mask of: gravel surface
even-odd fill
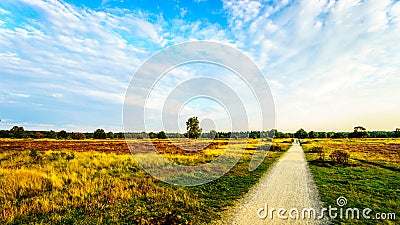
[[[302,219],[302,210],[305,208],[314,208],[319,216],[323,205],[320,200],[316,186],[312,176],[306,163],[305,156],[301,146],[297,145],[293,145],[265,176],[260,179],[259,183],[252,188],[238,203],[237,206],[227,212],[226,216],[221,221],[217,221],[216,224],[231,224],[246,225],[269,224],[323,224],[327,222],[316,219]],[[282,207],[288,211],[282,215],[289,217],[286,219],[280,219],[277,210]],[[258,212],[260,208],[264,208],[267,203],[267,209],[260,212],[260,216],[265,216],[265,211],[269,212],[266,218],[261,219]],[[290,218],[290,210],[294,218],[297,214],[299,218],[297,219]],[[271,220],[271,211],[272,208],[277,209],[273,212]],[[297,208],[298,214],[293,210],[291,208]]]

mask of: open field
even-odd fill
[[[138,166],[124,141],[116,140],[93,141],[19,140],[4,139],[0,141],[0,223],[13,224],[24,224],[28,223],[41,224],[75,224],[79,223],[92,224],[206,224],[220,217],[221,213],[247,192],[251,186],[255,184],[264,172],[288,149],[289,145],[284,143],[274,144],[279,146],[270,151],[261,166],[251,173],[247,170],[252,155],[256,149],[255,142],[249,143],[244,140],[234,140],[233,145],[239,149],[246,149],[240,161],[229,172],[219,179],[204,185],[192,187],[181,187],[167,184],[153,178]],[[204,150],[187,152],[179,148],[175,148],[173,143],[163,140],[152,140],[159,151],[171,160],[184,165],[196,165],[211,161],[223,152],[227,144],[227,140],[220,140],[209,143],[199,142],[190,145],[195,149],[199,146],[207,146]],[[145,143],[149,140],[132,140],[127,142],[138,148],[146,155]],[[181,143],[183,146],[190,143]]]
[[[338,207],[336,200],[341,196],[347,198],[347,205],[341,207],[344,209],[357,207],[360,211],[360,219],[351,219],[351,216],[339,218],[339,213],[337,218],[331,222],[335,224],[399,224],[400,214],[400,140],[396,139],[318,139],[314,140],[305,140],[303,147],[312,172],[319,190],[320,196],[326,207],[330,205],[333,207]],[[331,162],[329,155],[336,150],[340,150],[349,153],[350,157],[348,162],[343,164]],[[373,210],[369,215],[372,219],[364,219],[361,211],[365,208],[369,208]],[[388,213],[395,213],[395,219]],[[387,218],[378,220],[378,216]]]

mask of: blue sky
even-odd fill
[[[226,43],[243,51],[260,67],[269,83],[274,97],[276,113],[276,128],[285,131],[294,131],[302,127],[308,130],[350,130],[358,124],[372,130],[393,130],[400,125],[399,87],[400,83],[400,2],[391,0],[351,0],[273,1],[234,0],[212,1],[208,0],[176,1],[121,0],[117,1],[85,1],[1,0],[0,8],[0,129],[9,129],[14,125],[21,125],[28,129],[50,130],[89,131],[99,128],[115,131],[122,131],[122,109],[125,93],[134,72],[147,58],[163,48],[186,41],[209,40]],[[226,115],[217,104],[198,101],[187,105],[183,112],[183,117],[195,114],[204,119],[213,114],[211,119],[223,121]],[[199,69],[195,66],[179,68],[169,76],[178,80],[194,77]],[[222,72],[219,76],[228,83],[236,83],[235,78]],[[170,90],[176,82],[160,83],[160,90]],[[251,128],[256,128],[259,121],[255,119]],[[221,130],[228,129],[222,125]]]

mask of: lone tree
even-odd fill
[[[199,126],[199,122],[197,117],[190,117],[186,123],[187,131],[187,137],[191,139],[196,139],[200,137],[202,132],[202,130]]]
[[[356,126],[358,127],[354,127],[354,132],[366,132],[366,129],[365,128],[361,126]]]
[[[364,127],[360,126],[356,126],[355,128],[354,126],[354,132],[349,135],[349,137],[354,138],[365,138],[370,136],[370,135],[366,129]]]
[[[302,127],[301,129],[297,131],[294,135],[295,138],[299,138],[301,139],[308,138],[309,135],[308,134]]]
[[[13,138],[24,138],[26,134],[25,135],[25,131],[23,127],[15,126],[14,127],[10,129],[10,133]]]
[[[396,134],[394,134],[396,138],[399,138],[400,136],[400,128],[396,128],[395,133]]]

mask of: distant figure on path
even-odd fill
[[[300,138],[299,141],[300,146],[302,146],[302,140]]]

